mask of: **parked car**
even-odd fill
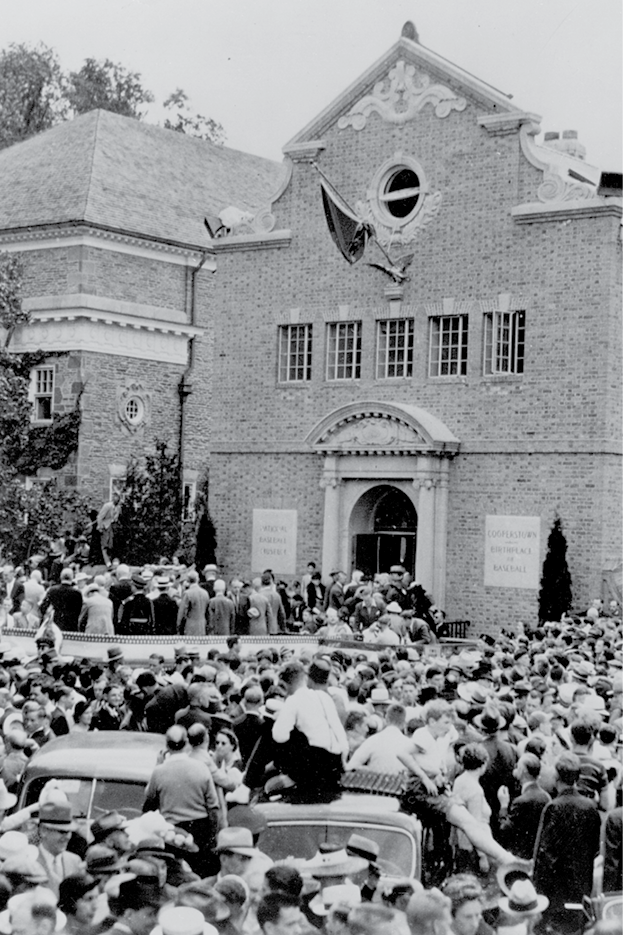
[[[19,808],[37,802],[44,785],[54,778],[69,798],[78,824],[84,829],[103,812],[116,809],[131,819],[141,813],[146,785],[164,745],[162,734],[118,731],[84,733],[72,733],[49,742],[27,763],[21,785]],[[381,867],[386,875],[420,877],[420,824],[414,817],[400,812],[397,799],[390,796],[345,792],[338,800],[325,804],[291,804],[284,801],[267,801],[256,806],[266,818],[267,827],[260,837],[259,847],[276,861],[290,857],[308,859],[316,853],[321,842],[335,843],[343,847],[352,833],[358,833],[379,843]]]
[[[78,823],[86,826],[104,812],[116,809],[130,819],[141,814],[146,785],[164,746],[164,738],[162,734],[118,731],[102,731],[83,733],[71,733],[48,742],[27,763],[22,780],[19,801],[20,808],[36,802],[45,784],[51,779],[56,779],[71,803]]]
[[[331,803],[292,804],[282,801],[259,803],[255,806],[267,820],[267,829],[260,835],[259,848],[277,861],[290,857],[308,859],[316,855],[320,843],[336,844],[345,847],[350,835],[355,833],[371,839],[379,845],[379,861],[384,875],[419,878],[421,874],[421,858],[420,854],[421,826],[417,819],[400,811],[397,799],[387,796],[351,793],[347,792]]]

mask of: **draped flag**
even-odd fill
[[[322,179],[321,186],[324,210],[327,222],[332,239],[346,260],[352,264],[360,260],[364,253],[368,239],[371,233],[370,227],[356,216],[338,193]]]

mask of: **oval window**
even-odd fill
[[[128,422],[132,425],[137,425],[141,423],[144,417],[144,406],[143,402],[139,397],[133,396],[128,399],[125,406],[125,415]]]
[[[386,178],[378,199],[392,217],[398,219],[405,219],[415,212],[421,195],[421,187],[419,177],[412,169],[405,166],[400,166],[393,169]]]

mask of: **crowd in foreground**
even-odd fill
[[[0,724],[4,749],[0,758],[0,932],[157,934],[296,935],[316,929],[332,935],[451,935],[484,935],[489,932],[576,932],[581,920],[568,907],[601,885],[605,891],[621,891],[621,748],[623,677],[620,610],[597,601],[584,616],[480,638],[447,658],[437,650],[435,629],[442,621],[418,591],[417,615],[413,605],[415,590],[398,569],[381,581],[354,584],[353,598],[337,572],[315,617],[356,620],[380,612],[362,630],[361,651],[331,647],[320,634],[318,650],[298,653],[278,643],[255,652],[230,634],[226,650],[177,645],[172,666],[155,651],[144,666],[127,665],[121,646],[109,645],[105,663],[64,656],[62,619],[44,620],[53,584],[35,601],[40,611],[35,630],[37,654],[29,657],[0,642]],[[382,867],[392,857],[360,834],[334,847],[322,845],[315,857],[275,864],[261,849],[262,821],[253,804],[261,794],[320,804],[338,797],[352,774],[397,777],[401,807],[420,818],[426,830],[425,881],[387,876]],[[143,818],[129,823],[115,811],[101,816],[83,837],[65,793],[52,781],[32,807],[16,810],[20,779],[30,756],[56,736],[98,730],[152,731],[162,735],[163,755],[146,788]],[[364,634],[384,617],[376,631],[397,636],[374,641]],[[398,630],[415,619],[427,625],[416,634]],[[281,598],[269,572],[260,586]],[[168,588],[176,588],[175,571],[154,576],[168,579]],[[204,594],[218,580],[207,568]],[[436,866],[438,888],[431,886],[429,864]],[[12,614],[18,591],[7,587]],[[4,584],[19,579],[10,566]],[[176,633],[184,594],[176,605]],[[140,573],[146,601],[150,584]],[[116,582],[104,580],[101,586],[111,592]],[[492,898],[492,879],[501,887]]]

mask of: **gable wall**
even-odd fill
[[[494,627],[504,614],[535,616],[537,592],[482,587],[484,516],[489,513],[541,516],[543,557],[554,512],[558,508],[569,534],[569,557],[577,600],[598,589],[602,566],[621,532],[602,505],[613,494],[613,456],[593,454],[612,449],[613,369],[594,365],[607,359],[618,311],[612,286],[617,221],[603,217],[518,226],[509,215],[512,205],[534,200],[543,176],[522,155],[517,134],[492,137],[476,123],[482,108],[469,103],[467,109],[440,120],[429,105],[402,129],[371,115],[364,131],[327,129],[318,163],[351,205],[363,197],[376,169],[398,149],[419,159],[431,188],[444,194],[441,209],[410,247],[395,247],[393,256],[416,250],[403,301],[414,309],[416,341],[413,379],[377,381],[374,370],[375,321],[386,302],[384,276],[364,263],[349,268],[330,240],[322,208],[318,175],[308,163],[296,162],[288,189],[273,208],[279,228],[293,231],[290,248],[219,255],[215,287],[214,390],[212,505],[219,536],[219,558],[228,573],[248,569],[252,508],[269,506],[299,509],[299,567],[318,556],[321,540],[317,519],[322,519],[321,458],[304,452],[303,439],[320,418],[351,400],[396,400],[420,406],[442,420],[461,441],[461,455],[451,463],[447,613]],[[482,309],[471,309],[468,376],[441,380],[427,378],[428,302],[495,299],[500,292],[523,297],[527,318],[525,375],[494,379],[482,377]],[[356,383],[331,383],[324,380],[325,320],[338,320],[340,304],[363,323],[362,378]],[[290,309],[299,309],[299,321],[314,323],[313,378],[308,385],[277,384],[277,323],[288,323]],[[365,259],[383,260],[372,245]],[[315,511],[313,521],[308,515],[310,489]],[[294,460],[278,451],[302,452]]]

